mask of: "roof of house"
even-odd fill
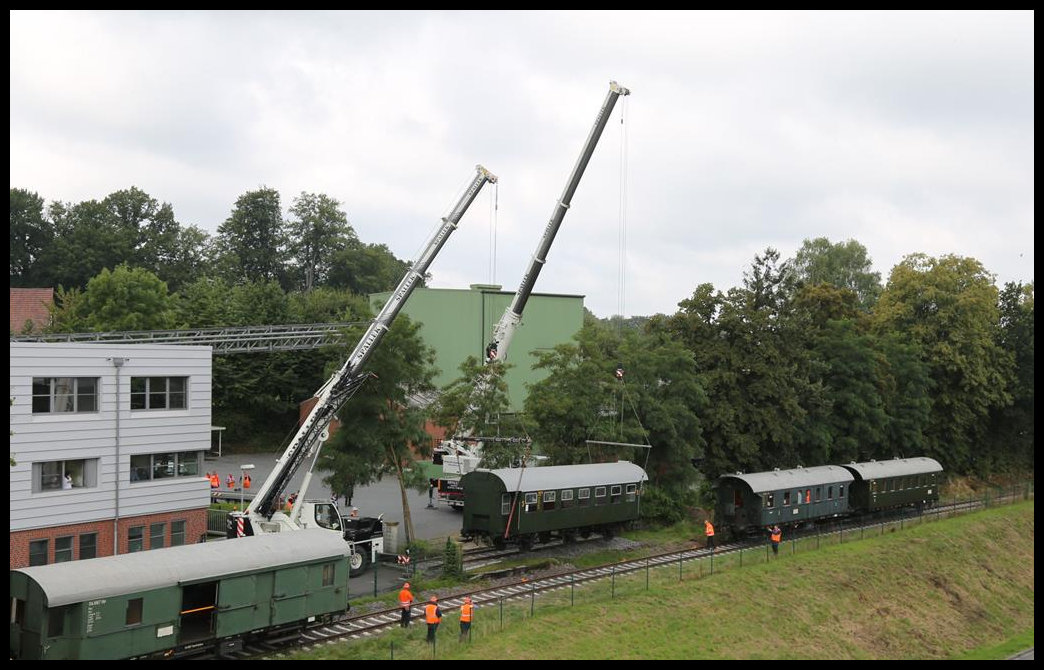
[[[10,332],[16,334],[22,333],[27,321],[31,321],[33,325],[33,333],[40,333],[50,322],[49,306],[53,304],[53,288],[10,288]]]

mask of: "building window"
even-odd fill
[[[97,533],[87,533],[79,535],[79,556],[80,560],[93,558],[97,556]]]
[[[171,525],[171,546],[179,546],[185,544],[186,521],[182,520],[174,520]]]
[[[55,539],[55,563],[65,562],[73,560],[73,536],[63,536]]]
[[[196,451],[190,452],[174,452],[168,453],[132,455],[130,459],[129,480],[133,482],[139,482],[176,477],[199,477],[200,452]]]
[[[98,459],[82,459],[78,460],[55,461],[32,463],[33,473],[32,489],[34,493],[72,489],[97,487],[97,481]]]
[[[97,411],[98,378],[84,377],[61,377],[57,378],[33,378],[32,387],[32,410],[33,414],[52,413],[80,413]]]
[[[45,539],[39,540],[31,541],[29,545],[29,566],[44,565],[48,563],[49,540]]]
[[[131,377],[131,410],[155,410],[170,409],[174,410],[187,408],[187,377]]]
[[[165,541],[165,537],[166,523],[155,523],[150,525],[150,541],[149,548],[154,549],[163,548]]]
[[[143,605],[143,598],[134,598],[127,601],[126,619],[125,621],[126,625],[136,625],[142,623]]]
[[[144,550],[144,526],[136,526],[128,528],[128,552],[136,552]]]

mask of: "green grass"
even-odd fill
[[[471,644],[458,644],[456,613],[444,617],[434,655],[439,660],[496,659],[898,659],[1002,659],[1033,644],[1034,605],[1033,501],[891,530],[861,538],[851,533],[842,544],[814,539],[785,543],[775,560],[762,547],[738,554],[642,571],[517,601],[486,605],[477,610]],[[417,620],[409,631],[396,630],[380,639],[329,645],[320,650],[295,655],[296,659],[431,659],[433,650],[424,642],[425,626]]]

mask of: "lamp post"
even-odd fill
[[[246,477],[246,472],[255,468],[254,464],[245,464],[241,466],[241,470],[240,489],[241,497],[240,512],[245,511],[244,500],[244,492],[245,488],[244,484]]]

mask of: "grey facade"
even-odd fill
[[[211,442],[211,348],[202,346],[140,345],[11,342],[10,347],[10,457],[11,564],[28,564],[20,554],[36,530],[51,529],[47,537],[57,537],[63,527],[86,527],[101,521],[115,529],[115,522],[142,518],[147,525],[159,516],[194,510],[204,515],[211,494],[204,459]],[[105,545],[100,541],[97,556],[113,554],[114,532],[110,529]],[[120,547],[127,542],[126,532],[116,531]],[[151,548],[148,525],[143,548]],[[166,546],[158,537],[155,546]],[[70,483],[61,482],[69,473]]]

